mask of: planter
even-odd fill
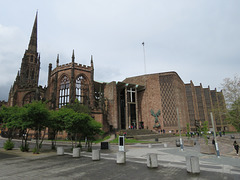
[[[192,140],[184,140],[184,146],[193,147],[194,145],[194,141]]]

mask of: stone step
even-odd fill
[[[127,133],[127,136],[144,135],[151,134],[157,134],[153,131],[144,129],[137,130],[139,129],[131,129],[123,131]]]
[[[133,137],[134,139],[139,140],[145,140],[159,138],[174,137],[174,135],[172,134],[150,134],[146,135],[137,135]]]

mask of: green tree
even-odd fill
[[[81,146],[81,139],[85,137],[88,139],[88,149],[90,146],[91,141],[92,143],[93,138],[95,135],[100,133],[101,131],[101,124],[97,122],[88,114],[84,113],[80,113],[76,112],[72,109],[67,108],[63,108],[64,115],[65,129],[70,135],[72,142],[72,148],[73,146],[73,141],[75,141],[75,148],[77,145],[77,141],[79,141],[80,148]]]
[[[84,121],[86,121],[85,128],[83,129],[82,136],[87,138],[87,143],[88,151],[91,151],[92,149],[92,141],[96,140],[95,139],[95,136],[99,134],[101,134],[104,132],[100,129],[102,128],[102,124],[93,119],[92,117],[86,114],[82,114]]]
[[[14,143],[12,141],[13,136],[16,131],[19,127],[20,122],[22,118],[22,113],[20,108],[16,106],[12,107],[6,107],[4,106],[1,108],[0,115],[2,122],[2,126],[6,131],[7,129],[7,134],[8,140],[5,142],[4,147],[6,150],[10,150],[14,147]]]
[[[226,120],[227,119],[229,124],[233,125],[237,131],[240,131],[239,127],[240,125],[239,111],[240,109],[240,77],[237,75],[235,75],[233,79],[229,78],[226,78],[223,80],[222,87],[223,92],[227,106],[228,110],[229,111],[225,112],[226,116]]]
[[[202,134],[204,138],[206,146],[208,144],[208,140],[207,136],[208,134],[207,133],[209,129],[208,126],[208,121],[204,121],[202,126],[201,129],[203,134]]]
[[[7,135],[9,140],[12,140],[13,136],[17,129],[19,129],[20,125],[24,115],[23,110],[24,109],[17,106],[11,107],[7,107],[3,106],[0,112],[0,116],[2,120],[2,127],[7,130]]]
[[[36,145],[34,151],[34,153],[39,153],[46,131],[47,124],[50,116],[50,114],[46,104],[40,101],[35,101],[30,104],[26,104],[24,107],[26,108],[27,114],[27,120],[30,125],[31,123],[31,127],[34,131],[35,129],[36,137]],[[40,136],[41,130],[45,131],[44,132],[40,139]],[[41,140],[41,142],[38,141]]]
[[[72,148],[73,146],[73,141],[75,141],[75,148],[77,145],[77,141],[79,141],[81,140],[81,136],[80,133],[82,133],[85,127],[84,128],[86,121],[85,123],[83,117],[82,119],[82,114],[76,112],[71,109],[66,108],[66,111],[67,109],[69,113],[65,115],[64,119],[65,123],[65,128],[68,133],[69,133],[72,143]]]
[[[227,115],[227,119],[235,128],[239,133],[240,129],[240,99],[236,101],[231,105],[231,107],[228,111]]]
[[[228,78],[226,78],[224,79],[222,85],[221,83],[222,89],[226,103],[228,108],[231,108],[231,105],[236,102],[236,101],[240,99],[240,77],[237,75],[236,75],[232,78],[234,79]]]
[[[52,149],[54,149],[56,148],[56,144],[57,134],[60,130],[61,131],[65,130],[65,124],[64,120],[65,116],[67,116],[66,108],[62,108],[57,111],[53,111],[55,110],[50,111],[50,116],[49,120],[47,124],[49,132],[49,136],[52,141]]]
[[[91,113],[91,111],[88,106],[81,104],[78,100],[77,98],[73,104],[69,104],[65,107],[72,109],[76,112],[81,113],[85,113],[90,115]]]

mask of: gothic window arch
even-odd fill
[[[63,106],[67,105],[69,102],[70,86],[70,82],[69,79],[65,74],[61,79],[59,94],[59,108],[61,108]]]
[[[34,101],[35,99],[35,92],[30,92],[26,94],[23,99],[23,105],[28,104]]]
[[[89,87],[87,81],[87,79],[82,75],[80,75],[76,80],[76,100],[77,98],[79,102],[83,104],[87,105],[89,96]]]

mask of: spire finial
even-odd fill
[[[74,49],[73,48],[72,59],[73,64],[74,63],[75,57],[74,53]]]
[[[56,62],[57,68],[59,65],[59,54],[57,54],[57,58]]]
[[[30,41],[28,46],[28,50],[35,52],[37,52],[37,24],[38,12],[37,10],[36,15],[33,27],[31,36]]]
[[[93,68],[93,55],[91,55],[91,65]]]

